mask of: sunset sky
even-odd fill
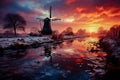
[[[38,29],[36,30],[40,29],[39,21],[35,19],[38,18],[36,17],[43,18],[49,17],[49,7],[52,6],[52,17],[55,18],[59,18],[63,19],[60,21],[56,21],[52,22],[52,29],[55,30],[63,31],[66,27],[72,27],[75,33],[79,28],[85,29],[89,32],[96,32],[99,27],[104,27],[105,29],[109,29],[112,25],[119,24],[120,24],[120,0],[0,0],[0,26],[2,29],[3,22],[2,20],[5,14],[8,13],[18,13],[25,18],[26,22],[27,20],[26,31],[28,32],[32,31]]]

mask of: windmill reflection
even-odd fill
[[[50,45],[44,45],[44,54],[46,57],[50,57],[50,61],[52,64],[52,56],[51,54],[52,50],[51,52],[52,49]]]
[[[45,45],[44,48],[44,52],[45,56],[49,57],[50,55],[51,57],[51,47],[47,45]]]
[[[63,43],[61,42],[57,43],[58,44],[54,43],[52,44],[50,43],[51,44],[48,43],[43,45],[43,49],[44,53],[43,52],[44,56],[51,58],[50,59],[51,64],[52,62],[52,56],[53,50],[56,50],[58,45],[59,45],[60,48],[60,44],[62,46],[61,44]],[[61,47],[61,48],[62,48],[62,47]]]

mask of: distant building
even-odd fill
[[[52,34],[51,23],[49,22],[51,22],[49,18],[45,18],[44,20],[44,24],[43,28],[41,32],[43,35],[51,35]]]

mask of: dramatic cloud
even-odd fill
[[[18,0],[1,0],[0,3],[0,11],[13,13],[22,12],[29,13],[33,11],[31,9],[26,7],[22,7],[19,3],[19,2],[16,1]]]
[[[0,1],[0,11],[1,15],[3,15],[7,13],[18,13],[22,15],[27,20],[27,24],[29,24],[25,27],[34,27],[40,29],[40,27],[39,23],[36,19],[36,17],[45,18],[45,17],[49,17],[49,6],[52,6],[53,10],[52,13],[52,17],[55,17],[63,19],[60,21],[52,22],[52,27],[54,30],[59,28],[61,31],[65,29],[67,27],[72,27],[74,31],[76,31],[80,28],[85,28],[83,29],[91,28],[95,27],[97,31],[97,29],[102,26],[103,27],[107,29],[111,26],[115,24],[120,24],[119,19],[120,21],[120,0],[4,0]],[[3,16],[0,16],[0,24],[2,24],[1,20]]]

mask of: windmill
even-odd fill
[[[50,5],[49,15],[50,16],[44,19],[40,18],[36,18],[40,21],[40,25],[41,25],[41,21],[45,21],[44,22],[43,28],[41,28],[41,33],[44,35],[48,35],[52,34],[51,24],[51,20],[52,21],[62,20],[58,18],[52,18],[52,7]]]

